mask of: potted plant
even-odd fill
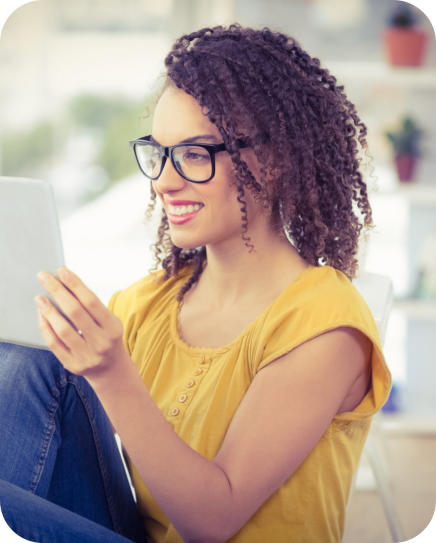
[[[422,65],[427,41],[428,37],[426,32],[417,25],[417,17],[411,6],[401,1],[398,6],[391,15],[388,26],[384,31],[384,42],[390,64],[394,66],[418,66]]]
[[[400,128],[394,131],[386,131],[386,136],[393,148],[394,156],[398,177],[401,182],[407,182],[412,181],[417,159],[420,155],[419,150],[419,144],[422,133],[412,118],[407,116],[402,119]]]

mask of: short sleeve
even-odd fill
[[[372,344],[371,366],[372,370],[371,386],[367,394],[360,404],[351,413],[343,413],[338,417],[354,419],[368,417],[380,409],[388,398],[391,387],[391,375],[385,361],[377,328],[372,315],[366,303],[358,291],[345,275],[330,267],[316,268],[296,285],[291,285],[273,305],[260,323],[256,332],[256,351],[251,361],[251,371],[253,375],[272,362],[307,341],[330,330],[345,326],[355,328],[367,336]]]
[[[373,341],[373,346],[371,358],[371,382],[369,390],[363,399],[353,411],[342,413],[334,417],[334,421],[352,421],[365,419],[373,415],[381,409],[388,399],[392,385],[392,379],[391,374],[387,366],[381,347],[379,343]]]

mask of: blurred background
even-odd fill
[[[436,436],[436,143],[436,51],[433,28],[424,14],[409,4],[395,0],[39,0],[18,8],[5,23],[0,39],[0,174],[48,179],[53,184],[60,216],[66,261],[106,303],[113,292],[144,276],[153,265],[152,249],[159,213],[147,223],[143,220],[149,197],[149,185],[137,169],[128,141],[150,132],[153,98],[163,67],[164,56],[177,36],[204,26],[234,22],[257,27],[269,26],[293,36],[344,84],[346,91],[369,130],[369,152],[372,158],[366,173],[376,228],[360,251],[362,269],[390,276],[393,282],[395,298],[385,339],[385,354],[393,375],[394,388],[384,412],[387,427],[398,436],[407,432],[428,440]],[[417,34],[418,46],[407,40],[405,57],[390,47],[397,47],[400,34]],[[415,535],[425,526],[418,512],[407,524]],[[354,534],[352,541],[370,541]]]

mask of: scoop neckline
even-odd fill
[[[300,272],[295,279],[291,281],[271,303],[229,343],[225,345],[217,347],[206,347],[192,346],[184,341],[180,334],[178,323],[178,319],[183,300],[179,301],[175,298],[174,299],[170,317],[170,332],[173,340],[176,345],[185,351],[191,353],[215,355],[221,354],[228,351],[244,338],[255,324],[269,312],[279,301],[289,289],[293,288],[309,272],[315,269],[320,269],[320,266],[309,265]]]

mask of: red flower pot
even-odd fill
[[[400,155],[395,157],[395,161],[398,178],[401,182],[409,182],[413,179],[417,158],[415,155]]]
[[[390,64],[394,66],[418,66],[422,65],[428,36],[426,32],[422,30],[414,28],[403,28],[391,27],[384,30],[384,42]]]

